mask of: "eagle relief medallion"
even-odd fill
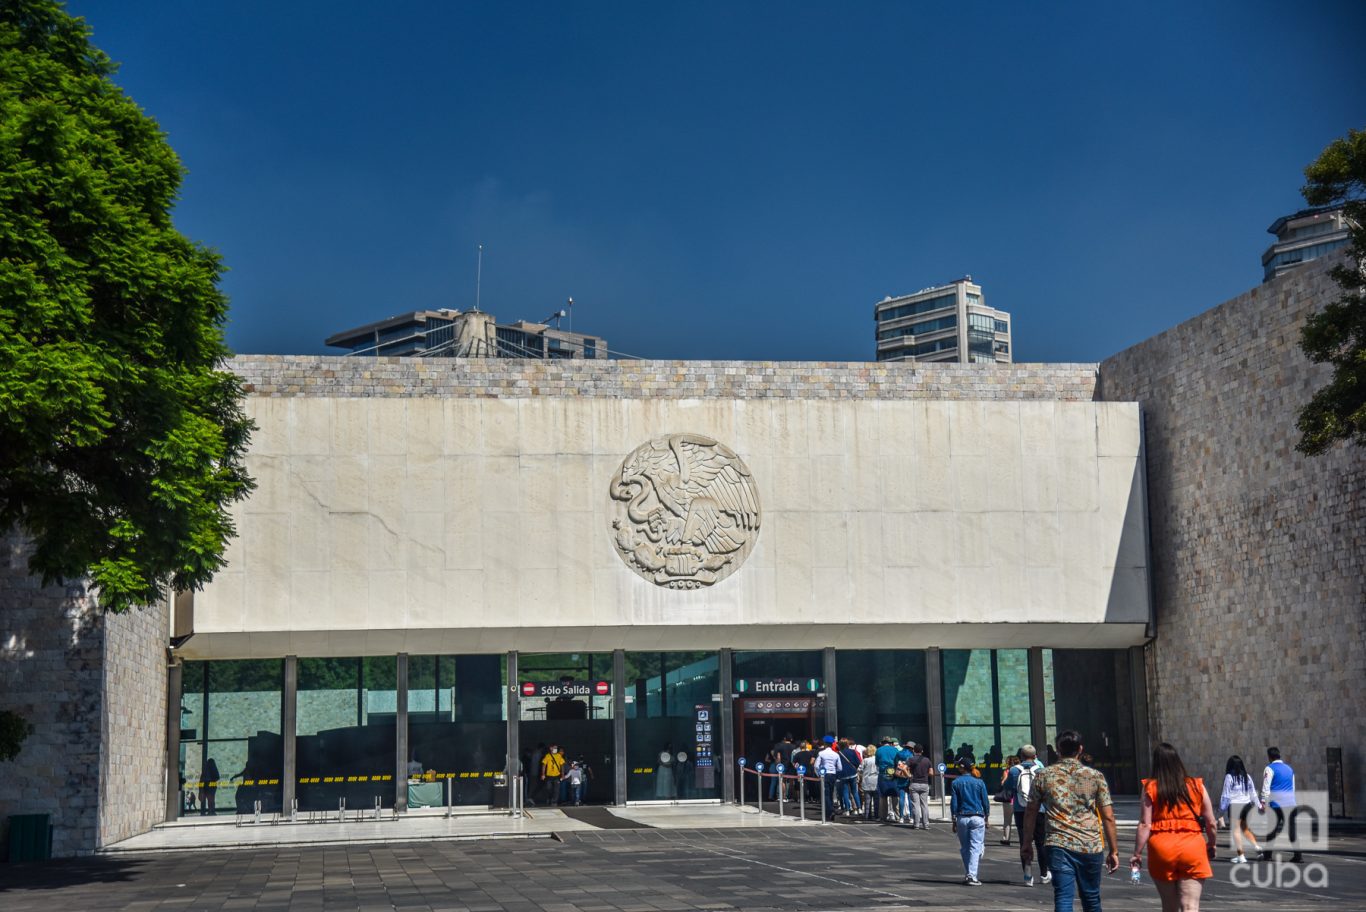
[[[713,439],[698,434],[682,433],[656,437],[629,454],[611,480],[610,494],[613,504],[612,533],[616,552],[636,573],[659,586],[674,589],[694,589],[710,586],[737,570],[754,546],[761,525],[758,492],[747,466],[732,450]]]

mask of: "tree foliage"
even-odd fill
[[[1366,129],[1349,131],[1346,137],[1332,142],[1305,172],[1308,182],[1301,192],[1310,205],[1341,205],[1349,221],[1351,239],[1348,264],[1336,266],[1331,274],[1342,290],[1340,297],[1309,318],[1302,330],[1301,347],[1313,362],[1333,364],[1332,378],[1300,412],[1297,426],[1302,435],[1296,449],[1308,455],[1320,455],[1342,439],[1358,446],[1366,446]]]
[[[25,739],[34,732],[33,726],[22,717],[11,711],[5,710],[0,712],[0,762],[13,760],[18,754]]]
[[[110,80],[115,66],[89,42],[89,28],[51,0],[5,0],[0,5],[0,529],[19,526],[35,543],[29,567],[47,582],[89,576],[105,609],[119,611],[163,598],[167,585],[180,590],[200,587],[222,566],[225,543],[234,531],[226,508],[253,486],[242,463],[252,424],[244,416],[240,381],[221,368],[227,302],[217,285],[223,268],[217,255],[176,232],[171,217],[183,167],[158,127]]]

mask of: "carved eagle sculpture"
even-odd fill
[[[676,518],[667,524],[666,540],[704,548],[713,555],[726,554],[740,549],[759,523],[759,510],[748,471],[735,454],[720,444],[707,438],[689,434],[675,434],[652,441],[648,449],[621,471],[623,484],[640,477],[649,482],[649,489],[642,489],[631,505],[637,507],[653,493],[659,504]],[[640,516],[633,511],[632,519],[648,520],[648,516]]]

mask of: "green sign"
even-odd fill
[[[735,680],[735,693],[743,695],[779,695],[814,694],[823,691],[823,682],[818,678],[768,678],[748,679],[743,678]]]

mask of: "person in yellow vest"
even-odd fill
[[[565,758],[558,745],[551,744],[542,761],[540,775],[543,793],[547,795],[547,802],[553,806],[559,803],[561,786],[560,781],[564,773],[566,765]]]

